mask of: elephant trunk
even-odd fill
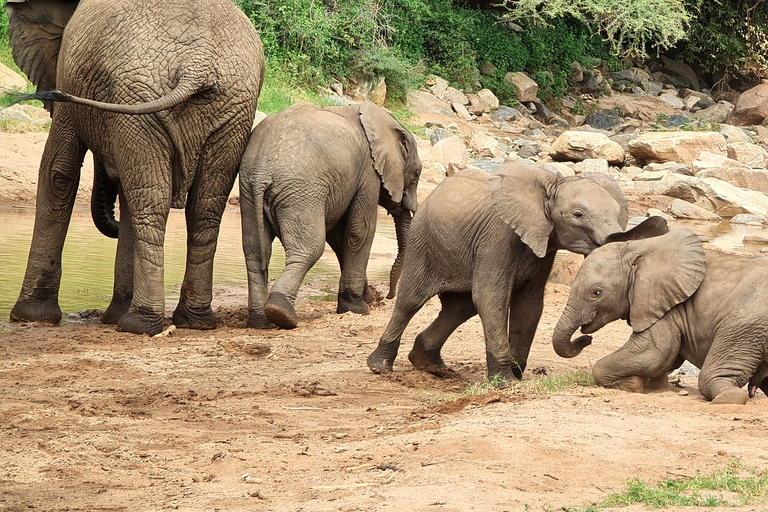
[[[394,218],[398,248],[398,252],[395,261],[392,266],[390,273],[390,287],[386,298],[390,299],[395,296],[397,283],[400,277],[402,270],[405,248],[406,250],[408,232],[410,228],[412,217],[412,212],[404,209]]]
[[[119,222],[115,219],[115,205],[118,194],[118,185],[102,172],[97,169],[94,175],[94,182],[91,201],[91,212],[94,223],[98,230],[107,237],[114,238],[118,237]]]
[[[553,347],[556,353],[561,357],[570,358],[577,356],[585,347],[591,344],[592,337],[588,335],[583,335],[573,340],[570,339],[573,334],[581,325],[578,319],[578,315],[574,309],[567,305],[555,328],[553,336]]]

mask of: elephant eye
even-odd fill
[[[580,219],[584,217],[584,213],[583,212],[579,210],[575,210],[573,213],[573,215],[575,218]]]
[[[595,298],[597,298],[601,296],[602,294],[602,290],[598,288],[592,291],[592,296]]]

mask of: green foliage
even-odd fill
[[[11,50],[8,39],[8,24],[9,20],[4,8],[7,0],[0,0],[0,63],[1,63],[18,72],[21,72],[13,60]]]
[[[605,39],[621,54],[632,56],[645,56],[648,48],[659,50],[667,49],[686,36],[691,20],[691,15],[683,0],[634,0],[629,2],[618,0],[504,0],[504,4],[510,9],[508,16],[513,19],[546,26],[559,19],[572,18],[583,23],[593,23],[597,25]]]
[[[385,76],[389,96],[396,99],[423,82],[426,72],[446,77],[454,86],[464,89],[490,88],[504,101],[511,101],[515,94],[512,86],[504,82],[504,75],[510,71],[525,71],[534,76],[539,71],[547,71],[552,77],[540,86],[544,94],[561,95],[567,88],[567,78],[572,60],[576,60],[589,67],[615,59],[588,25],[572,18],[555,21],[548,27],[531,26],[519,34],[509,29],[501,13],[461,7],[450,0],[352,0],[342,3],[337,0],[272,0],[261,2],[254,0],[234,0],[253,22],[260,33],[268,56],[278,62],[283,73],[294,85],[325,86],[333,79],[342,79],[351,74],[366,77]],[[483,63],[493,64],[498,70],[491,77],[480,77],[476,69]]]
[[[746,467],[740,464],[733,463],[711,475],[704,476],[697,473],[695,477],[689,477],[676,480],[670,479],[654,484],[645,483],[637,477],[627,482],[627,489],[623,492],[609,494],[602,502],[583,509],[584,512],[595,512],[602,509],[637,504],[642,504],[650,508],[663,508],[673,506],[692,506],[707,507],[726,506],[730,507],[765,502],[768,498],[768,472]],[[728,496],[721,495],[727,491]]]
[[[689,8],[697,14],[691,25],[686,43],[682,48],[681,58],[688,62],[701,67],[704,71],[724,73],[726,77],[730,75],[753,76],[761,78],[768,78],[768,13],[768,7],[760,0],[714,0],[710,2],[704,2],[700,0],[689,0]]]

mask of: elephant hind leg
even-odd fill
[[[129,309],[133,298],[133,271],[134,240],[133,227],[130,218],[130,211],[121,188],[119,188],[118,198],[120,203],[120,221],[114,271],[113,293],[111,301],[101,318],[102,322],[108,324],[117,324],[119,320]],[[101,163],[96,163],[97,172]]]
[[[10,314],[11,321],[36,321],[56,324],[60,322],[62,314],[58,301],[58,295],[61,277],[61,256],[79,183],[80,172],[86,149],[67,116],[69,108],[63,106],[57,109],[45,147],[39,170],[35,223],[25,276],[19,297]]]
[[[299,289],[304,278],[310,269],[321,257],[325,248],[325,219],[321,209],[312,209],[308,211],[297,211],[293,210],[282,215],[278,212],[277,223],[280,227],[281,240],[285,250],[285,268],[275,283],[264,306],[264,311],[268,320],[283,329],[291,329],[296,327],[298,323],[298,318],[295,311],[294,303]],[[320,214],[314,213],[320,210]]]
[[[212,297],[213,265],[221,222],[228,199],[236,178],[240,159],[247,141],[247,133],[241,124],[227,123],[219,130],[211,135],[202,150],[202,157],[188,196],[185,212],[187,232],[187,253],[185,273],[180,294],[179,302],[173,314],[173,322],[178,327],[198,329],[214,329],[217,325],[217,319],[211,307]]]
[[[446,366],[441,356],[442,347],[450,335],[462,324],[478,313],[472,299],[471,292],[464,293],[446,292],[439,295],[442,304],[442,308],[436,319],[423,331],[417,335],[414,345],[408,356],[410,362],[419,370],[432,372],[444,369]]]
[[[742,327],[734,324],[744,320],[733,319],[728,325],[721,325],[717,332],[700,372],[698,384],[702,395],[714,404],[745,404],[749,397],[748,392],[741,388],[754,376],[764,361],[763,347],[766,342],[765,335],[758,326],[747,333]]]

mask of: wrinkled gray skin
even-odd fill
[[[15,60],[40,90],[58,89],[55,94],[39,94],[52,112],[52,124],[40,167],[34,232],[22,291],[10,317],[14,320],[58,323],[62,317],[57,298],[61,275],[61,256],[86,149],[93,151],[95,168],[93,207],[94,221],[102,232],[118,236],[113,299],[102,319],[124,331],[154,334],[161,331],[164,312],[163,244],[169,208],[186,208],[187,232],[187,265],[179,303],[172,318],[177,327],[214,328],[217,321],[210,307],[212,295],[212,267],[221,217],[249,136],[263,77],[264,59],[260,38],[246,16],[228,0],[184,0],[116,2],[109,0],[56,1],[52,0],[10,0],[5,7],[10,16],[9,36]],[[113,217],[115,199],[119,192],[120,228]]]
[[[637,392],[666,386],[668,372],[688,360],[700,369],[699,388],[703,396],[714,403],[745,404],[749,394],[740,388],[749,382],[749,393],[752,397],[757,387],[768,392],[768,314],[768,259],[733,255],[704,249],[697,235],[689,229],[672,229],[668,234],[644,240],[610,244],[594,251],[583,263],[572,286],[568,303],[556,327],[553,342],[556,352],[563,357],[574,357],[591,338],[587,336],[615,319],[627,319],[634,332],[623,347],[598,361],[593,368],[594,379],[599,385]],[[579,327],[584,335],[572,342],[570,337]]]
[[[288,329],[298,325],[293,303],[303,278],[320,257],[327,241],[338,257],[341,268],[337,312],[367,313],[369,295],[366,276],[367,264],[376,227],[377,204],[382,205],[394,217],[399,247],[398,256],[393,266],[390,292],[392,296],[400,270],[405,242],[412,215],[417,207],[416,191],[421,170],[415,139],[389,113],[369,102],[354,106],[322,107],[306,104],[297,104],[281,112],[267,117],[254,130],[243,158],[240,170],[240,201],[244,250],[248,272],[249,290],[249,326],[260,328],[276,326]],[[267,276],[272,243],[276,235],[285,248],[285,268],[269,293]]]
[[[444,180],[420,207],[412,222],[398,296],[391,319],[376,349],[367,359],[368,367],[377,374],[391,371],[403,333],[412,317],[434,295],[439,295],[443,308],[431,325],[417,336],[408,358],[417,369],[436,372],[445,367],[440,352],[445,341],[457,327],[476,314],[480,315],[485,335],[488,378],[498,375],[507,380],[521,378],[542,309],[545,284],[558,249],[565,248],[585,255],[606,241],[609,235],[623,232],[628,218],[626,200],[614,180],[601,175],[562,178],[555,173],[513,161],[496,168],[488,180],[483,178],[450,177]]]

